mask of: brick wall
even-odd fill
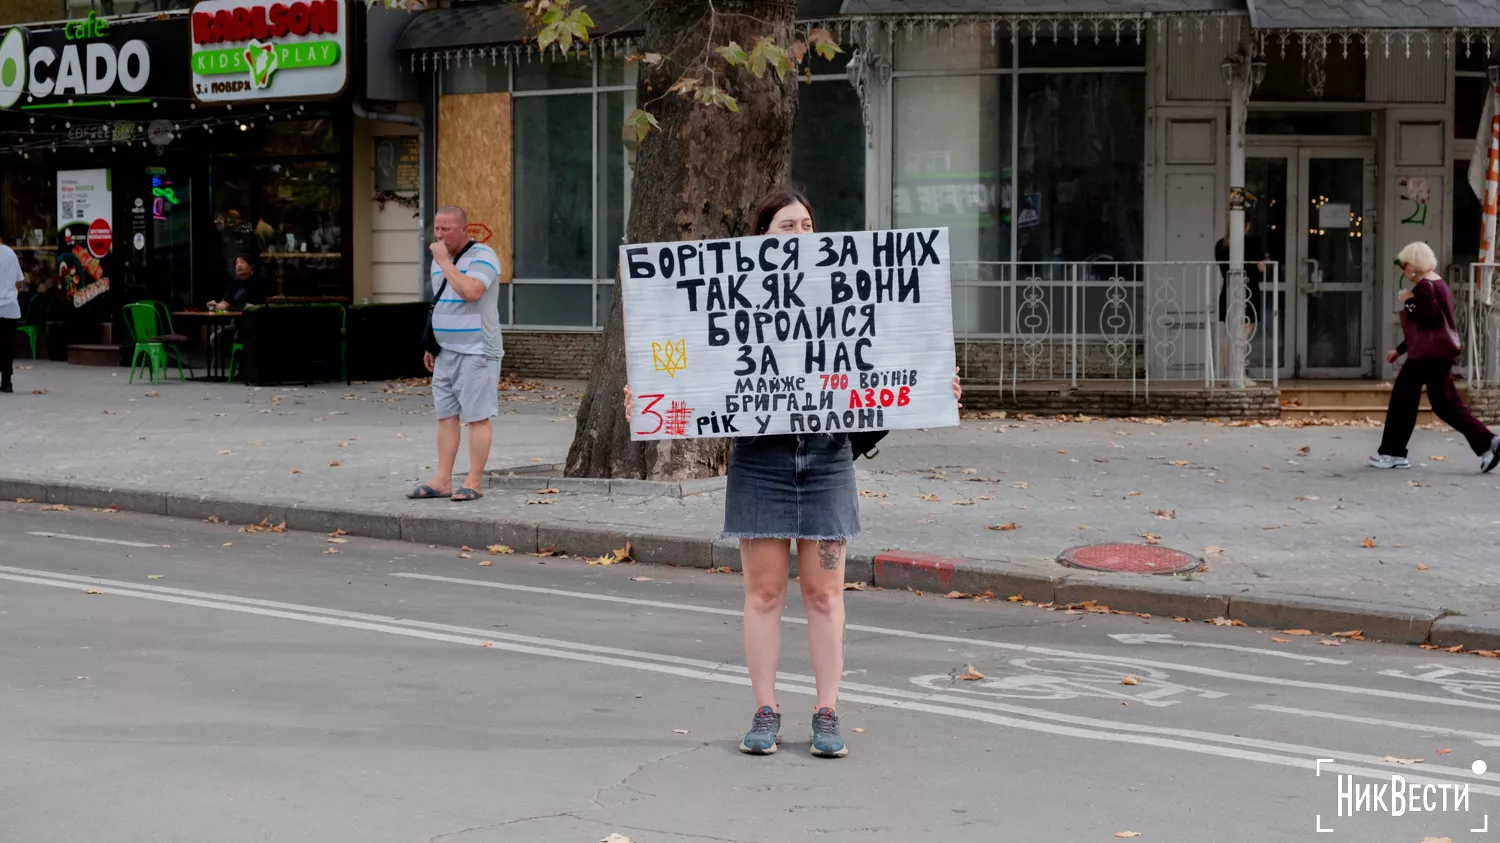
[[[603,335],[599,332],[530,332],[518,330],[506,330],[503,336],[505,354],[502,366],[503,374],[514,374],[522,377],[585,380],[589,378],[602,344]]]
[[[1109,388],[1028,387],[1023,381],[1018,390],[966,386],[963,401],[965,408],[979,410],[1006,410],[1044,415],[1079,414],[1107,417],[1159,416],[1177,418],[1263,419],[1278,418],[1280,411],[1277,391],[1269,388],[1256,388],[1239,391],[1192,389],[1153,390],[1148,397],[1143,388],[1132,395],[1128,389]]]
[[[1476,417],[1493,427],[1500,424],[1500,389],[1494,388],[1485,388],[1487,389],[1468,390],[1468,402]]]

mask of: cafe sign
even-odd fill
[[[203,0],[195,5],[191,17],[192,85],[195,98],[205,102],[230,102],[330,98],[341,94],[348,79],[347,0],[297,0],[293,2],[259,2],[255,0]]]
[[[149,102],[153,94],[152,81],[155,31],[139,26],[115,25],[91,12],[85,19],[68,22],[58,27],[28,31],[22,27],[13,27],[0,36],[0,109],[44,109],[89,106],[108,106]]]

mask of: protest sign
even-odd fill
[[[947,228],[756,237],[621,246],[627,377],[636,398],[631,420],[633,440],[909,429],[958,425],[958,406],[951,389],[955,363]]]

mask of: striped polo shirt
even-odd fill
[[[474,243],[455,264],[461,273],[483,283],[485,291],[478,301],[465,301],[450,284],[436,303],[433,312],[433,331],[438,342],[444,350],[496,359],[503,358],[503,347],[498,309],[500,260],[492,248],[482,243]],[[435,296],[444,281],[442,268],[434,260],[429,281]]]

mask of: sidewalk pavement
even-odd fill
[[[1445,426],[1416,432],[1411,472],[1378,472],[1363,465],[1378,444],[1379,430],[1366,427],[1231,427],[1208,422],[986,418],[967,420],[961,428],[892,433],[874,461],[859,461],[863,533],[851,546],[850,578],[894,587],[1024,596],[1039,603],[1096,601],[1115,608],[1205,620],[1226,615],[1254,625],[1333,632],[1362,628],[1368,638],[1500,650],[1500,473],[1482,477],[1463,440]],[[262,388],[197,382],[127,383],[127,371],[22,361],[14,394],[0,399],[0,496],[243,522],[285,518],[290,528],[334,530],[438,544],[506,544],[521,552],[550,547],[574,555],[598,556],[631,540],[638,561],[738,568],[734,544],[715,540],[722,515],[722,484],[685,497],[577,490],[589,484],[509,479],[472,504],[405,500],[404,493],[429,478],[435,454],[435,423],[427,386],[402,382]],[[490,468],[530,467],[564,463],[581,382],[532,383],[503,390]],[[1166,546],[1204,557],[1205,570],[1180,577],[1095,574],[1055,563],[1059,552],[1084,543],[1143,542],[1148,533]]]

